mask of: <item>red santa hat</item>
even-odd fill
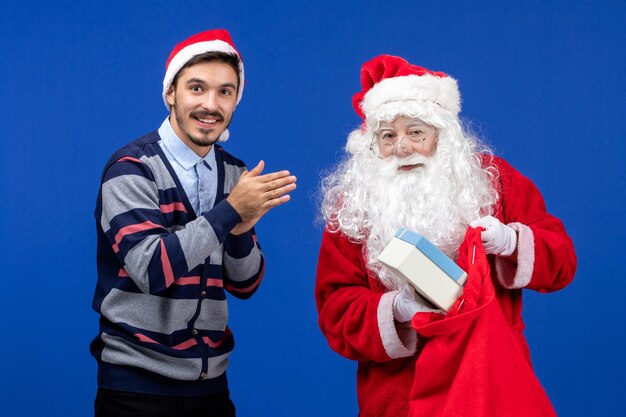
[[[162,94],[165,105],[170,111],[170,106],[166,99],[167,92],[176,75],[184,66],[189,60],[198,55],[209,52],[221,52],[238,55],[239,61],[238,67],[239,71],[239,85],[237,97],[237,104],[241,101],[244,83],[244,65],[240,54],[235,47],[231,37],[227,30],[221,29],[214,29],[205,31],[194,35],[176,45],[169,57],[166,64],[166,72],[163,81],[163,89]]]
[[[360,75],[362,90],[353,96],[353,106],[357,114],[364,120],[370,118],[377,119],[384,118],[400,114],[411,114],[422,113],[426,108],[435,104],[437,109],[444,109],[456,116],[460,110],[460,96],[456,80],[442,72],[435,72],[419,66],[411,64],[401,57],[388,55],[380,55],[363,64]]]

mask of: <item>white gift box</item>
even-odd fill
[[[378,260],[395,273],[406,278],[416,289],[420,294],[435,306],[447,312],[463,292],[463,287],[468,275],[455,263],[424,237],[403,227],[397,232],[392,240],[378,256]]]

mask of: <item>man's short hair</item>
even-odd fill
[[[240,59],[236,54],[216,51],[210,51],[195,56],[188,60],[185,64],[174,77],[171,84],[175,89],[178,78],[183,69],[190,67],[200,62],[219,62],[227,64],[234,70],[237,76],[237,88],[239,92],[241,82],[239,69]]]

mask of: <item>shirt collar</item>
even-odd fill
[[[183,142],[173,130],[168,117],[166,118],[158,130],[158,132],[163,144],[179,164],[186,170],[193,168],[196,165],[204,161],[212,171],[215,164],[215,146],[211,146],[210,150],[204,158],[200,157]]]

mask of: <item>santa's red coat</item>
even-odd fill
[[[415,374],[417,335],[410,325],[399,326],[393,320],[392,303],[397,292],[388,290],[366,270],[362,246],[354,243],[341,233],[331,233],[325,230],[320,250],[315,291],[320,327],[332,349],[345,357],[358,361],[357,388],[360,416],[365,417],[406,416],[409,412],[409,393],[415,381],[419,382],[420,375]],[[524,326],[521,316],[522,304],[522,287],[542,292],[556,291],[570,283],[575,273],[576,259],[572,242],[559,219],[547,213],[542,196],[532,182],[500,158],[494,157],[492,162],[499,171],[498,189],[501,197],[493,215],[518,231],[517,263],[500,257],[488,256],[495,295],[505,321],[510,327],[512,336],[526,360],[530,363],[530,355],[522,333]]]

